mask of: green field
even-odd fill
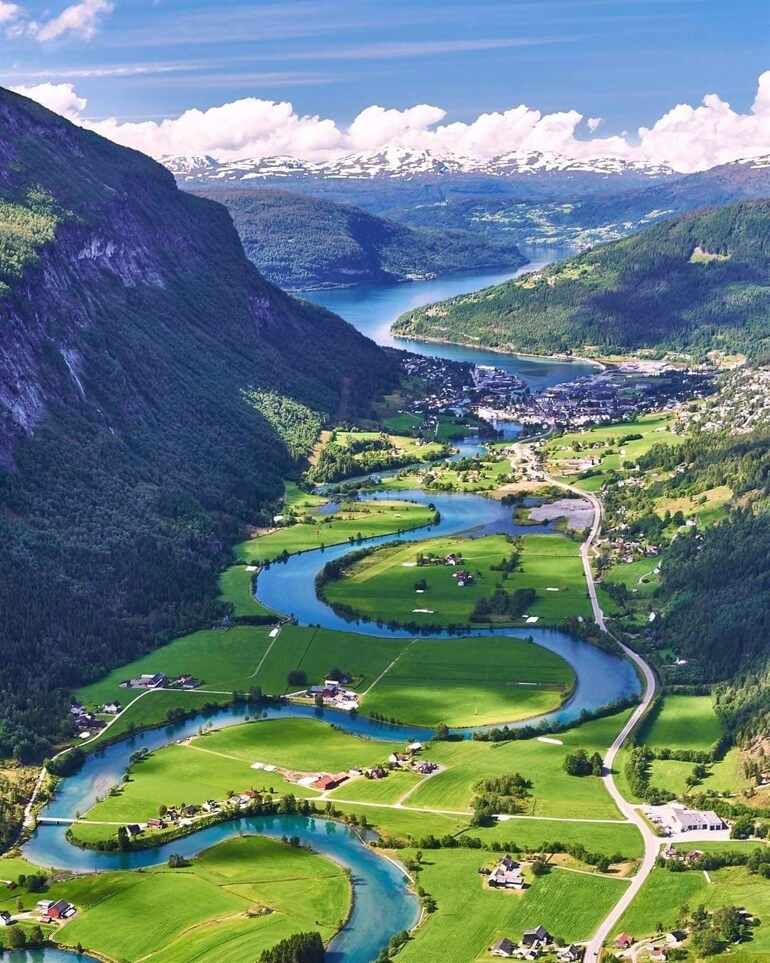
[[[678,873],[659,868],[655,869],[621,921],[617,930],[630,932],[637,938],[654,934],[658,923],[662,923],[664,928],[670,928],[675,924],[680,908],[685,905],[693,909],[700,905],[712,910],[729,904],[742,907],[759,917],[761,924],[753,932],[753,940],[743,945],[730,948],[729,957],[725,954],[720,957],[741,963],[753,963],[770,958],[770,887],[768,881],[757,875],[752,875],[743,867],[732,867],[709,872],[710,883],[702,872],[696,870]]]
[[[533,588],[538,595],[521,619],[507,620],[507,624],[524,625],[527,617],[535,617],[541,625],[557,625],[569,616],[590,616],[590,604],[587,596],[578,543],[558,534],[527,534],[520,538],[521,561],[519,569],[511,574],[492,569],[511,555],[514,546],[501,534],[474,539],[459,537],[434,539],[416,543],[384,546],[353,564],[340,579],[326,583],[322,593],[329,602],[346,605],[368,618],[417,625],[468,625],[476,601],[493,595],[498,587],[510,593],[521,588]],[[429,553],[441,558],[458,552],[464,561],[456,568],[447,564],[416,565],[418,557]],[[474,575],[472,584],[460,588],[453,576],[461,567]],[[428,587],[420,595],[415,587],[418,580],[424,580]]]
[[[158,815],[160,805],[199,804],[209,799],[223,800],[232,792],[239,793],[249,789],[280,796],[290,794],[300,797],[318,797],[318,792],[287,781],[278,773],[251,768],[255,762],[303,771],[336,771],[382,764],[393,750],[404,748],[400,744],[370,741],[346,734],[316,720],[288,718],[255,722],[213,731],[197,737],[182,745],[172,744],[156,751],[133,766],[128,780],[96,804],[72,830],[75,837],[83,841],[111,838],[117,833],[117,825],[98,825],[99,822],[119,824],[144,821]]]
[[[219,600],[232,605],[232,613],[235,618],[262,616],[266,621],[270,619],[272,614],[253,597],[253,585],[254,573],[249,571],[246,565],[233,565],[221,573],[219,579]]]
[[[273,560],[286,553],[291,554],[377,536],[396,533],[422,527],[431,523],[434,514],[427,506],[395,500],[371,502],[343,502],[338,512],[333,515],[313,516],[310,521],[285,526],[238,544],[235,548],[235,555],[241,562],[260,563]]]
[[[512,721],[537,715],[557,707],[571,690],[575,676],[570,666],[559,656],[531,642],[516,638],[449,638],[438,641],[418,639],[409,643],[397,660],[367,693],[362,704],[363,711],[419,725],[434,726],[441,722],[451,726],[467,726]]]
[[[621,881],[556,869],[537,879],[522,893],[493,891],[483,886],[478,868],[493,861],[489,854],[463,850],[432,850],[423,854],[424,867],[419,875],[419,883],[437,902],[437,911],[430,915],[398,956],[403,963],[423,963],[428,960],[446,963],[469,963],[479,958],[486,959],[488,947],[503,935],[518,942],[523,930],[543,924],[553,934],[566,941],[587,939],[621,894],[627,884]],[[408,850],[402,857],[410,858]]]
[[[472,741],[432,743],[430,757],[448,768],[422,784],[409,798],[409,806],[460,811],[469,811],[474,793],[474,786],[480,778],[518,772],[533,782],[532,798],[527,801],[526,812],[531,815],[596,819],[619,819],[620,815],[600,780],[595,777],[576,777],[567,775],[563,768],[564,757],[571,749],[584,748],[589,752],[604,751],[621,728],[629,713],[625,712],[607,718],[590,722],[557,735],[564,745],[554,745],[531,739],[500,743],[492,743]]]
[[[325,723],[312,719],[287,718],[256,722],[211,732],[193,740],[193,744],[211,753],[217,752],[249,764],[256,761],[303,770],[337,771],[376,765],[383,762],[393,750],[404,748],[401,744],[369,740],[343,732]]]
[[[79,877],[51,886],[45,898],[65,898],[78,906],[78,915],[55,933],[59,944],[66,946],[82,945],[113,960],[141,960],[186,963],[205,958],[233,962],[257,958],[262,950],[295,932],[318,929],[328,940],[340,926],[349,906],[350,888],[345,872],[333,863],[317,855],[264,838],[242,837],[225,842],[203,853],[186,869],[157,868],[134,873],[106,873]],[[16,911],[17,893],[0,905]],[[40,894],[22,896],[25,907],[34,905]]]
[[[720,738],[722,730],[710,696],[666,695],[661,710],[649,727],[644,729],[640,735],[641,741],[655,749],[670,748],[708,751]]]
[[[598,491],[611,471],[622,471],[623,462],[634,462],[656,444],[681,444],[682,437],[670,431],[674,416],[664,413],[654,413],[626,422],[600,426],[581,431],[566,433],[547,442],[544,449],[546,461],[551,472],[587,491]],[[623,436],[639,433],[643,438],[621,442]],[[580,474],[586,470],[593,472],[588,478],[580,479]],[[577,463],[589,460],[595,463],[587,468]]]
[[[171,679],[182,674],[191,674],[203,682],[202,688],[226,692],[249,687],[251,677],[270,642],[269,627],[236,625],[228,629],[203,630],[179,638],[147,655],[111,672],[101,680],[78,690],[74,696],[88,707],[95,707],[116,700],[125,705],[139,694],[139,690],[120,688],[120,682],[143,673],[163,672]],[[184,697],[193,693],[177,693],[180,704],[185,704]],[[155,698],[157,694],[149,694],[142,702]]]

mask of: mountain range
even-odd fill
[[[397,147],[390,147],[379,150],[356,152],[323,161],[307,161],[285,156],[219,161],[207,155],[167,156],[160,159],[180,181],[188,184],[212,181],[242,183],[257,180],[302,178],[306,177],[351,179],[384,178],[405,179],[470,175],[484,175],[496,178],[512,178],[562,174],[591,175],[606,179],[621,178],[637,182],[675,178],[677,173],[665,165],[648,164],[607,156],[576,159],[552,152],[518,150],[504,153],[486,160],[456,156],[440,157],[428,151]]]
[[[503,284],[409,312],[398,320],[393,330],[400,335],[467,343],[508,351],[547,353],[575,352],[598,355],[629,353],[640,349],[679,350],[700,355],[713,349],[762,357],[770,348],[770,200],[735,204],[670,219],[623,240],[613,242]]]
[[[369,282],[384,283],[414,280],[462,270],[498,269],[502,266],[516,268],[527,262],[514,242],[508,239],[488,239],[468,231],[415,228],[379,217],[354,206],[340,204],[302,194],[272,189],[221,189],[199,193],[221,202],[228,208],[249,257],[265,277],[282,287],[296,290],[340,286]]]

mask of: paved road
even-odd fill
[[[644,855],[638,870],[621,897],[600,925],[587,945],[584,957],[585,963],[597,963],[601,957],[602,946],[636,896],[654,867],[662,841],[652,830],[637,808],[625,799],[615,783],[613,767],[618,753],[655,698],[656,680],[653,671],[640,655],[612,636],[624,653],[638,668],[644,684],[642,699],[605,754],[603,781],[606,789],[625,818],[636,825],[642,836],[644,844]],[[602,631],[608,632],[603,611],[599,602],[591,565],[591,554],[601,531],[603,516],[603,505],[595,494],[557,480],[545,473],[545,478],[548,483],[589,501],[594,509],[594,518],[589,534],[581,546],[580,553],[595,622]],[[532,467],[534,463],[534,453],[523,444],[514,446],[518,455]]]

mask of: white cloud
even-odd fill
[[[645,159],[658,162],[664,159],[677,169],[688,171],[699,170],[735,159],[770,154],[770,71],[766,71],[759,77],[756,97],[749,112],[744,115],[736,112],[716,94],[707,94],[698,108],[680,103],[665,114],[650,128],[641,127],[639,131],[639,153]]]
[[[36,86],[18,86],[12,88],[15,92],[34,100],[51,110],[66,117],[71,120],[78,121],[82,112],[87,107],[87,100],[77,95],[73,85],[68,83],[62,84],[44,83]]]
[[[45,42],[56,39],[69,33],[73,33],[90,40],[95,34],[101,15],[111,13],[115,5],[109,0],[81,0],[81,2],[73,4],[67,7],[58,15],[40,25],[35,33],[38,41]]]
[[[0,24],[8,24],[20,18],[24,12],[22,8],[17,4],[0,0]]]
[[[760,75],[756,97],[750,111],[740,115],[716,94],[708,94],[699,106],[676,105],[649,127],[641,127],[634,141],[626,134],[604,137],[594,136],[602,121],[571,110],[546,114],[525,105],[480,115],[470,122],[445,122],[446,110],[425,103],[401,110],[372,105],[361,111],[347,128],[319,115],[298,115],[291,104],[249,97],[204,110],[192,109],[172,119],[132,123],[113,118],[95,122],[81,117],[87,105],[70,84],[45,84],[19,90],[112,139],[152,155],[208,153],[222,160],[283,154],[305,159],[319,159],[357,150],[377,150],[391,145],[430,150],[441,156],[455,154],[484,160],[510,151],[552,151],[576,158],[604,155],[669,164],[681,172],[700,170],[735,159],[770,153],[770,70]],[[578,136],[581,125],[591,136]]]

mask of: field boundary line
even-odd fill
[[[418,639],[413,639],[380,674],[362,694],[361,699],[363,700],[369,693],[383,678],[395,665],[401,658],[413,645],[417,643]]]

